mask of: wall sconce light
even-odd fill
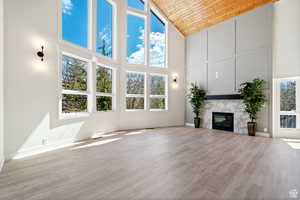
[[[173,86],[173,88],[177,88],[178,86],[178,76],[175,72],[172,76]]]
[[[45,57],[44,50],[44,46],[41,46],[41,51],[39,51],[37,52],[37,56],[41,58],[41,61],[44,61],[44,55]]]
[[[178,76],[174,76],[173,78],[173,82],[176,84],[177,84],[177,80],[178,82],[177,77]]]

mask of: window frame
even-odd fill
[[[149,73],[149,84],[148,82],[149,86],[149,109],[151,112],[154,111],[168,111],[168,85],[169,85],[168,83],[169,79],[168,81],[168,76],[167,74],[153,73]],[[165,95],[152,95],[151,92],[151,76],[157,76],[164,77],[165,79]],[[165,100],[165,109],[154,109],[156,108],[152,109],[151,106],[151,98],[164,98]]]
[[[146,13],[137,10],[129,9],[128,9],[126,13],[126,17],[125,21],[127,22],[125,23],[126,29],[126,37],[125,54],[124,63],[128,66],[141,66],[139,67],[147,66],[148,56],[147,52],[148,44],[148,39],[147,35],[148,29],[148,24],[147,20],[148,20]],[[128,38],[127,39],[128,31],[128,16],[131,15],[132,15],[136,17],[143,18],[144,20],[144,56],[144,63],[142,64],[137,64],[129,63],[127,60],[128,54],[127,56]]]
[[[144,50],[144,54],[145,60],[144,64],[136,64],[128,63],[127,60],[127,50],[128,42],[127,37],[126,37],[125,48],[125,54],[123,55],[126,55],[123,62],[126,66],[133,67],[140,67],[140,68],[144,67],[148,68],[166,70],[169,68],[168,65],[168,51],[169,23],[165,16],[159,11],[153,3],[147,0],[144,0],[145,6],[145,11],[141,11],[133,8],[128,7],[127,2],[127,0],[126,1],[126,10],[125,29],[126,35],[127,36],[128,32],[127,27],[128,27],[128,23],[127,18],[128,14],[131,14],[136,16],[145,18],[145,31]],[[151,21],[151,10],[165,25],[165,56],[164,67],[151,66],[150,63],[150,43]]]
[[[60,91],[59,98],[59,119],[69,119],[76,118],[85,117],[89,116],[92,110],[92,104],[91,97],[92,99],[91,89],[92,91],[91,83],[92,79],[91,74],[92,76],[92,63],[89,59],[72,54],[65,51],[61,51],[59,55],[59,83],[59,93]],[[62,60],[63,56],[66,56],[86,62],[87,62],[87,90],[85,91],[69,90],[63,89],[62,84],[62,69],[63,65]],[[68,94],[77,95],[87,96],[87,110],[88,111],[84,112],[64,113],[62,110],[62,104],[63,96],[64,94]]]
[[[168,34],[169,26],[168,21],[157,8],[150,3],[149,14],[148,13],[149,17],[148,16],[149,20],[148,30],[149,45],[147,51],[149,55],[148,56],[148,63],[149,67],[153,68],[162,69],[168,69]],[[151,12],[153,12],[159,19],[159,20],[163,22],[165,27],[165,50],[164,61],[164,65],[165,66],[161,67],[150,65],[150,43],[151,25]]]
[[[93,51],[98,57],[114,61],[116,61],[118,56],[117,49],[118,48],[117,43],[117,24],[117,16],[118,8],[116,3],[112,0],[105,0],[112,5],[113,12],[112,17],[113,17],[112,22],[112,58],[105,56],[100,53],[97,52],[97,33],[98,13],[97,8],[98,4],[98,0],[94,0],[95,4],[95,8],[93,9],[94,15],[94,26],[93,24],[94,31],[91,32],[94,32],[93,41],[93,47],[92,49]]]
[[[82,54],[84,55],[89,54],[93,57],[101,59],[114,64],[118,64],[119,55],[117,50],[120,46],[118,43],[118,39],[119,39],[117,34],[118,30],[118,6],[115,0],[107,0],[113,7],[113,14],[112,39],[113,56],[110,58],[101,54],[96,51],[96,42],[97,36],[96,38],[97,26],[97,0],[88,0],[88,26],[87,30],[88,42],[88,47],[83,47],[63,39],[62,35],[63,31],[62,26],[63,26],[62,19],[62,5],[61,0],[59,0],[58,19],[58,34],[57,32],[58,38],[59,46],[64,49],[68,49],[75,50],[76,54]],[[82,52],[78,53],[77,52]]]
[[[147,74],[146,72],[130,71],[126,70],[128,71],[125,71],[125,103],[125,111],[128,112],[142,111],[146,111],[147,105],[147,83]],[[140,74],[144,75],[144,94],[128,94],[127,91],[127,74],[129,73],[136,74]],[[127,109],[127,98],[131,98],[129,97],[142,98],[144,99],[144,108],[142,109]]]
[[[95,0],[86,0],[87,2],[87,47],[83,47],[74,43],[71,42],[63,39],[63,23],[62,21],[63,17],[63,13],[62,0],[59,0],[59,4],[58,25],[58,34],[59,42],[62,44],[75,48],[83,50],[88,50],[93,51],[93,47],[92,40],[94,40],[93,33],[94,27],[93,23],[94,19],[93,12],[94,12],[93,5],[93,1]]]
[[[148,0],[140,0],[138,1],[143,1],[144,3],[144,10],[134,9],[136,8],[129,7],[128,2],[128,0],[124,0],[126,1],[125,5],[126,5],[127,10],[132,10],[134,12],[139,12],[146,13],[147,12],[148,4]]]
[[[102,63],[96,62],[95,65],[95,79],[94,77],[95,85],[95,105],[95,111],[96,113],[100,113],[115,112],[116,108],[116,86],[115,88],[116,82],[116,69],[107,65]],[[98,66],[101,67],[112,70],[112,93],[107,93],[97,92],[97,68]],[[112,109],[110,110],[106,110],[98,111],[97,108],[97,97],[111,97],[112,99]]]

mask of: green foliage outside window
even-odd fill
[[[97,92],[111,94],[112,92],[112,69],[107,68],[103,67],[97,66],[96,73],[96,77],[97,81],[96,84]]]
[[[85,95],[77,95],[67,94],[63,94],[62,103],[62,112],[65,113],[74,113],[83,112],[87,112],[87,96]]]
[[[291,111],[296,110],[296,81],[292,80],[287,80],[289,81],[282,81],[280,85],[280,110],[283,111]]]
[[[86,91],[87,89],[87,71],[88,63],[84,61],[70,57],[66,56],[62,56],[62,88],[66,90],[75,90]]]
[[[112,97],[103,96],[99,96],[99,98],[98,96],[96,100],[97,102],[97,111],[107,111],[112,110]]]
[[[150,108],[153,109],[165,109],[165,98],[151,98],[150,101]]]

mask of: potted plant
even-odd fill
[[[201,89],[202,88],[195,83],[192,83],[191,86],[190,90],[189,88],[190,93],[188,95],[188,99],[190,104],[191,104],[193,111],[193,112],[195,115],[194,121],[195,127],[195,128],[199,128],[200,126],[200,119],[199,114],[200,116],[201,109],[204,103],[206,92],[205,90]]]
[[[248,133],[249,136],[255,136],[257,124],[256,125],[257,114],[261,109],[263,106],[267,101],[266,97],[264,94],[264,86],[266,82],[267,81],[257,78],[250,82],[246,82],[241,84],[241,88],[239,89],[240,95],[241,95],[243,99],[243,103],[245,104],[245,112],[247,112],[248,113],[251,120],[252,121],[247,123]]]

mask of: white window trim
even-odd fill
[[[129,7],[128,2],[128,0],[123,0],[127,2],[125,3],[127,10],[130,10],[134,12],[138,12],[142,13],[147,14],[147,10],[149,3],[148,5],[148,0],[142,0],[144,3],[144,10],[143,11],[141,10],[136,9],[131,7]]]
[[[97,38],[97,6],[98,0],[94,0],[95,4],[93,11],[94,13],[94,23],[93,25],[94,31],[91,31],[94,33],[93,40],[93,47],[92,49],[96,56],[100,57],[102,59],[106,59],[111,61],[116,62],[118,57],[117,52],[118,54],[117,47],[118,49],[117,42],[117,20],[117,16],[118,8],[116,3],[112,0],[105,0],[112,5],[113,10],[112,17],[113,17],[112,22],[113,23],[112,26],[112,58],[105,56],[100,53],[97,52],[97,46],[96,48]]]
[[[149,58],[148,63],[149,67],[153,68],[164,69],[168,69],[168,42],[169,34],[168,36],[169,30],[169,26],[168,21],[160,11],[151,3],[149,3],[149,12],[148,10],[149,16],[149,20],[148,24],[149,24],[148,30],[149,46],[150,44],[151,23],[151,9],[159,19],[164,22],[165,28],[165,49],[164,62],[164,66],[162,67],[154,66],[150,65],[150,45],[147,49],[149,56],[148,56]]]
[[[115,112],[116,110],[116,69],[112,67],[106,65],[102,63],[97,62],[96,64],[96,68],[97,66],[105,68],[112,70],[112,93],[105,93],[97,92],[97,88],[96,86],[97,82],[96,75],[95,73],[95,111],[96,113],[100,113]],[[102,96],[107,97],[111,97],[112,99],[112,110],[100,111],[97,110],[97,103],[96,98]]]
[[[151,73],[149,75],[149,90],[150,88],[149,95],[149,110],[152,111],[168,111],[168,75],[165,74]],[[150,82],[151,80],[151,76],[157,76],[164,77],[165,79],[165,95],[151,95],[151,86]],[[150,104],[151,98],[164,98],[165,100],[165,109],[152,109]]]
[[[143,18],[145,19],[145,23],[144,46],[144,64],[136,64],[128,63],[127,60],[127,42],[128,42],[126,37],[125,48],[125,55],[124,62],[126,66],[133,67],[144,67],[158,69],[168,69],[168,52],[169,24],[167,19],[156,7],[153,3],[147,0],[144,0],[145,6],[145,11],[143,11],[128,7],[127,2],[126,5],[127,13],[126,11],[125,30],[127,36],[128,30],[127,31],[128,23],[127,18],[128,14]],[[150,42],[151,22],[151,10],[156,14],[159,19],[163,21],[165,25],[165,62],[163,67],[153,66],[150,65]]]
[[[92,109],[91,96],[91,85],[92,79],[91,77],[92,63],[90,60],[67,52],[61,51],[59,55],[59,89],[60,93],[59,98],[59,119],[71,119],[75,118],[88,117],[90,114]],[[74,58],[88,63],[87,70],[87,89],[86,91],[74,90],[66,90],[62,88],[62,56],[66,56]],[[64,94],[68,94],[79,95],[87,96],[87,112],[66,113],[63,113],[62,108],[62,98]]]
[[[125,23],[126,37],[125,53],[124,64],[125,62],[127,66],[147,66],[148,64],[148,57],[147,53],[148,45],[148,40],[147,33],[149,32],[148,27],[148,18],[146,13],[137,11],[133,9],[128,9],[126,13]],[[128,55],[127,54],[128,38],[127,40],[128,30],[128,16],[131,15],[141,18],[145,19],[144,20],[144,63],[142,64],[137,64],[129,63],[127,60]]]
[[[147,74],[144,72],[129,71],[125,71],[125,79],[124,79],[126,84],[124,84],[125,86],[125,111],[128,112],[142,111],[146,111],[147,103],[147,98],[146,100],[147,92]],[[144,94],[127,94],[127,75],[128,73],[139,74],[145,75],[144,76]],[[129,97],[144,98],[144,108],[142,109],[127,109],[127,98]]]
[[[113,0],[105,0],[108,1],[113,7],[113,15],[112,40],[113,53],[112,58],[110,58],[99,53],[97,53],[96,48],[96,43],[97,21],[97,0],[87,0],[88,2],[88,22],[87,35],[88,43],[87,41],[88,46],[87,47],[83,47],[68,41],[64,40],[63,41],[62,35],[63,31],[62,26],[62,7],[61,0],[59,0],[58,19],[58,39],[60,46],[67,48],[70,48],[79,51],[87,53],[94,57],[98,57],[103,60],[103,59],[109,62],[118,63],[118,51],[117,49],[119,45],[118,44],[118,39],[117,35],[118,29],[118,7],[115,1]]]

